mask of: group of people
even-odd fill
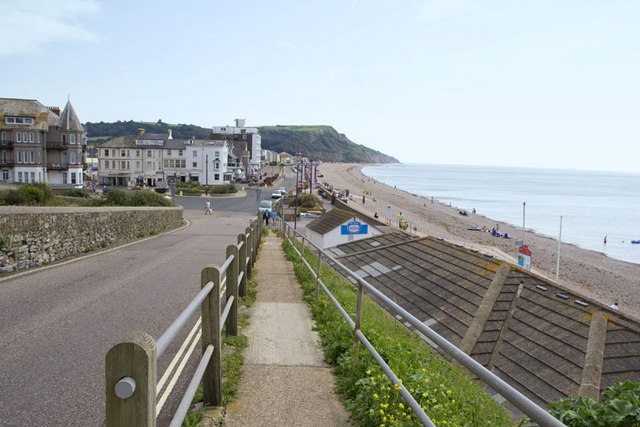
[[[271,211],[265,210],[262,216],[266,226],[270,225],[269,224],[269,219],[272,218],[274,219],[277,218],[277,214],[275,211]]]

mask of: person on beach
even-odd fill
[[[604,241],[603,239],[605,246],[607,242],[607,235],[605,235],[604,237]]]
[[[205,215],[212,215],[211,203],[210,201],[206,201],[205,206]]]
[[[401,212],[397,215],[398,221],[398,225],[401,226],[403,219],[404,221],[404,216],[402,212]]]

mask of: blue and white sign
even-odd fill
[[[341,226],[341,235],[367,234],[368,234],[368,224],[363,224],[357,221],[352,221]]]

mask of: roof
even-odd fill
[[[358,217],[359,216],[341,209],[334,208],[313,221],[306,225],[307,228],[321,234],[325,234],[338,227],[345,222]]]
[[[413,238],[397,232],[343,244],[329,250],[345,265],[421,321],[538,404],[546,407],[549,402],[568,397],[575,398],[579,395],[594,395],[620,380],[640,381],[640,323],[595,301],[591,301],[554,283],[494,257],[434,238]]]
[[[61,113],[58,125],[62,130],[79,131],[84,132],[84,128],[77,116],[69,100],[67,103],[62,113]]]
[[[58,126],[59,116],[53,112],[53,111],[36,100],[26,99],[0,98],[0,119],[2,119],[2,126],[5,127],[4,116],[20,116],[33,117],[35,122],[32,128],[36,128],[44,130],[48,130],[48,126]]]
[[[126,135],[128,136],[120,136],[108,141],[100,146],[100,148],[134,148],[135,146],[136,136]]]

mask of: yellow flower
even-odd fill
[[[410,415],[406,415],[405,419],[406,417],[406,420],[411,420],[411,416]]]
[[[452,393],[451,390],[447,390],[446,393],[449,395]]]
[[[423,369],[422,367],[421,372],[426,373],[426,369],[424,367]]]
[[[404,407],[403,403],[399,403],[398,407],[401,409],[404,409]]]
[[[453,399],[452,398],[451,403],[455,403],[455,399]]]
[[[377,393],[374,393],[373,395],[374,399],[378,399],[378,397]]]
[[[374,410],[372,409],[371,408],[369,412],[371,413],[369,414],[372,414],[374,413]]]
[[[379,412],[381,415],[384,415],[384,410],[382,409],[380,409]]]
[[[368,369],[366,372],[367,375],[370,375],[371,373],[370,369],[369,371]]]
[[[386,422],[387,421],[387,417],[385,415],[383,418],[383,422]]]
[[[427,397],[428,396],[428,392],[424,392],[422,395],[422,397]]]
[[[403,383],[403,380],[402,379],[398,379],[399,384],[400,383]]]

